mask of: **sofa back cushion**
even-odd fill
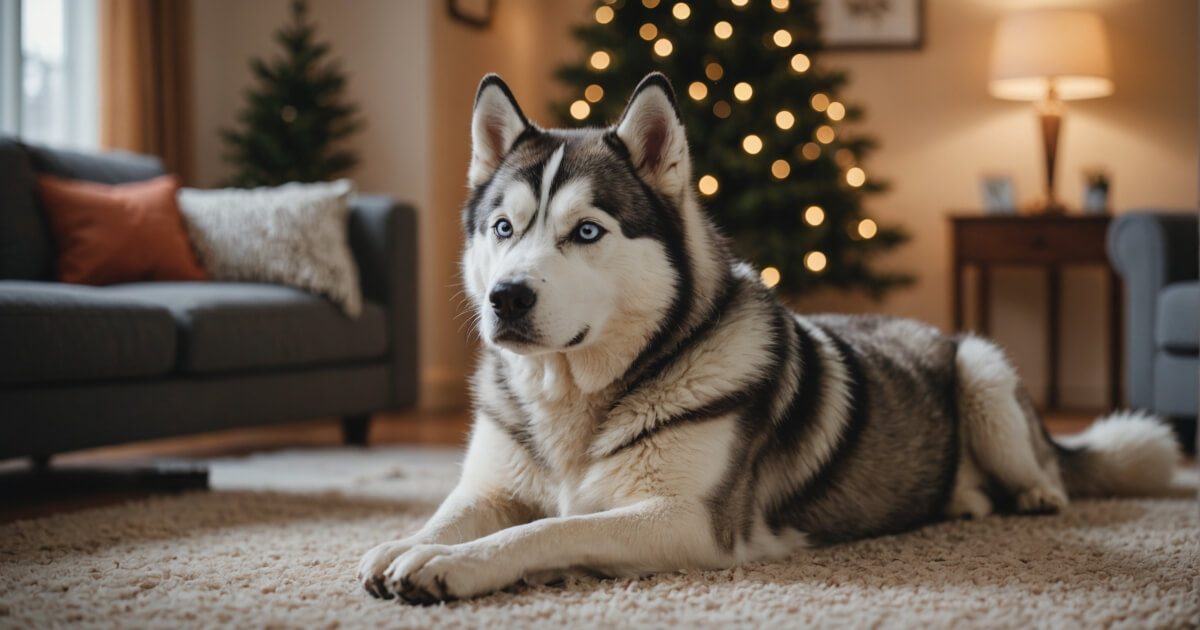
[[[161,161],[155,157],[121,151],[112,151],[101,153],[89,153],[49,148],[33,145],[25,145],[34,170],[39,174],[49,175],[65,179],[73,179],[113,185],[147,180],[165,174]]]
[[[29,280],[43,280],[52,277],[54,253],[49,229],[44,218],[38,208],[35,190],[35,174],[27,155],[21,144],[12,136],[0,136],[0,279]]]
[[[57,276],[59,281],[78,284],[104,285],[145,280],[207,280],[207,274],[199,265],[189,243],[176,199],[180,184],[176,175],[166,175],[145,181],[113,186],[41,175],[38,179],[38,190],[44,208],[48,215],[58,249]]]

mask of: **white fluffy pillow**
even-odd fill
[[[200,263],[214,280],[266,282],[287,285],[325,296],[340,306],[347,315],[357,318],[362,308],[357,269],[348,242],[347,223],[350,197],[354,192],[353,182],[344,179],[328,183],[291,183],[275,188],[204,190],[184,188],[178,193],[178,201],[190,239]]]

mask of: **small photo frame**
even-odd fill
[[[980,182],[981,199],[984,210],[987,214],[1015,214],[1017,211],[1013,181],[1011,175],[985,175],[981,177]]]
[[[924,0],[818,0],[818,11],[825,47],[830,50],[919,50],[923,44]]]

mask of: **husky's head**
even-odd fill
[[[473,153],[469,173],[470,197],[463,215],[467,240],[463,263],[464,283],[478,315],[479,334],[486,343],[524,356],[554,353],[619,355],[604,360],[626,363],[674,319],[686,316],[695,289],[694,248],[707,249],[707,230],[691,225],[698,211],[691,192],[690,156],[671,85],[658,73],[644,78],[616,126],[602,129],[550,130],[538,128],[525,117],[508,87],[495,74],[483,78],[476,96],[472,126]]]

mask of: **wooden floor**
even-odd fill
[[[334,447],[342,444],[340,424],[336,419],[324,419],[256,428],[232,430],[183,437],[142,442],[66,454],[53,458],[53,466],[130,466],[171,458],[210,458],[298,448]],[[412,411],[401,413],[377,414],[372,419],[369,438],[370,445],[406,444],[414,445],[465,446],[471,418],[467,412],[443,413]],[[0,524],[22,519],[116,503],[147,496],[148,492],[122,492],[97,495],[44,497],[32,502],[0,502]],[[1096,417],[1096,413],[1055,413],[1047,416],[1046,421],[1052,434],[1070,434],[1082,430]],[[28,460],[0,461],[0,474],[28,469]]]

